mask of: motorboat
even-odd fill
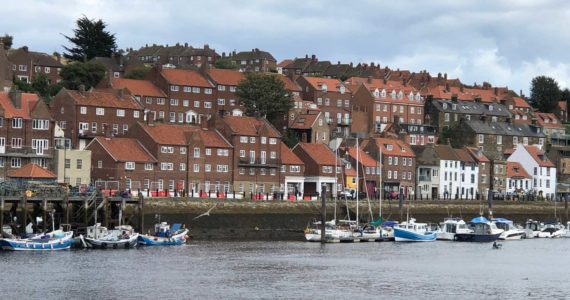
[[[496,241],[499,237],[504,231],[503,229],[499,229],[495,224],[491,222],[484,216],[474,218],[470,221],[469,226],[470,232],[466,233],[456,233],[454,237],[454,241],[480,242],[491,242]]]
[[[398,223],[395,221],[385,221],[381,223],[382,232],[382,236],[383,240],[392,241],[394,241],[395,240],[394,235],[394,225],[395,227]]]
[[[87,232],[87,236],[81,238],[85,245],[90,248],[107,249],[115,249],[122,248],[126,249],[136,247],[139,234],[135,232],[131,226],[127,225],[118,226],[111,230],[99,226],[98,222],[95,226],[88,227]]]
[[[503,229],[504,231],[499,237],[500,240],[519,240],[526,237],[525,230],[519,228],[514,224],[512,220],[507,219],[503,218],[494,218],[490,221],[495,224],[499,229]]]
[[[360,240],[363,241],[369,241],[373,242],[376,241],[380,241],[383,239],[382,234],[382,228],[379,226],[368,223],[363,226],[359,229],[360,235]]]
[[[0,246],[3,250],[16,251],[42,251],[65,250],[70,248],[73,243],[73,231],[54,230],[54,231],[45,234],[41,234],[34,237],[21,239],[16,237],[0,239]]]
[[[537,238],[539,234],[542,230],[544,226],[544,224],[538,221],[530,219],[528,219],[525,224],[525,228],[524,229],[526,238]]]
[[[353,231],[349,228],[343,228],[346,226],[337,226],[335,220],[325,222],[325,243],[354,242],[354,236]],[[312,242],[321,242],[321,221],[315,221],[305,229],[305,237],[307,241]]]
[[[437,240],[454,240],[455,234],[458,233],[469,233],[470,231],[465,221],[459,218],[446,218],[440,225],[437,234]]]
[[[566,236],[568,234],[567,233],[565,228],[561,223],[558,222],[554,223],[546,223],[540,232],[539,232],[537,237],[542,238],[557,238]]]
[[[396,242],[424,242],[435,241],[437,237],[437,232],[428,230],[428,223],[416,223],[414,218],[413,218],[406,222],[403,222],[394,227],[394,237]]]
[[[153,246],[180,245],[186,242],[188,235],[189,230],[186,228],[181,226],[181,224],[173,224],[172,227],[166,222],[162,222],[154,225],[154,233],[146,235],[140,234],[138,237],[138,245]]]

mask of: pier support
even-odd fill
[[[126,201],[125,199],[122,199],[120,205],[120,214],[119,216],[120,220],[120,224],[123,225],[125,224],[125,219],[124,215],[125,215]]]
[[[139,232],[142,233],[144,232],[144,197],[139,192],[139,207],[138,211],[139,215]]]
[[[85,199],[84,202],[84,226],[88,226],[88,220],[89,216],[88,212],[89,204],[87,199]]]
[[[26,230],[27,220],[28,216],[27,207],[27,196],[24,192],[24,194],[22,198],[22,214],[21,212],[22,216],[21,222],[22,226],[22,230],[25,234]]]
[[[67,195],[66,194],[64,198],[65,210],[65,224],[70,224],[69,222],[70,210],[72,209],[72,205],[70,205],[69,196]]]
[[[3,231],[4,219],[4,198],[1,198],[0,201],[0,235]]]
[[[45,197],[43,200],[43,231],[44,233],[47,232],[47,200]]]
[[[107,197],[104,197],[103,200],[103,226],[108,228],[109,224],[109,217],[108,219],[109,214],[108,212],[109,202]]]

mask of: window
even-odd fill
[[[69,159],[65,159],[64,164],[64,168],[69,169],[70,167],[71,160]]]
[[[269,141],[270,144],[275,145],[277,143],[277,139],[275,138],[270,138]]]
[[[134,170],[135,168],[135,162],[125,162],[125,169],[128,170]]]
[[[295,173],[300,173],[300,166],[296,165],[292,165],[291,167],[290,165],[290,172]]]
[[[176,119],[176,113],[174,112],[170,112],[169,115],[169,122],[174,123]]]
[[[205,164],[205,172],[210,172],[211,170],[211,164]]]
[[[195,108],[199,108],[200,106],[200,101],[195,100],[194,102],[194,106]]]
[[[483,134],[479,134],[478,136],[478,140],[480,144],[483,144],[484,142],[484,136]]]
[[[77,159],[76,162],[76,169],[82,169],[82,159]]]
[[[271,151],[270,154],[270,158],[272,159],[276,159],[276,152],[275,151]]]
[[[444,120],[445,122],[449,122],[450,120],[450,118],[449,113],[445,113],[444,116]]]
[[[180,154],[186,154],[186,148],[184,147],[180,147]]]
[[[19,65],[19,71],[27,71],[27,65]]]
[[[189,100],[183,100],[183,105],[184,107],[188,107],[189,105]]]
[[[192,92],[195,93],[200,93],[200,88],[198,87],[192,87]]]
[[[254,137],[250,137],[250,143],[255,143],[256,142],[256,138]]]
[[[225,105],[225,99],[220,99],[222,98],[218,99],[217,100],[217,104],[220,105]]]
[[[267,142],[267,138],[265,137],[261,137],[261,144],[266,144]]]
[[[22,148],[22,139],[20,138],[12,138],[12,143],[10,144],[12,144],[11,148]]]
[[[171,85],[170,88],[170,90],[175,92],[178,91],[179,91],[179,86],[175,85]]]
[[[123,124],[123,134],[127,134],[128,132],[128,124]]]
[[[186,171],[186,163],[180,163],[179,169],[181,170],[179,171]]]
[[[217,87],[219,91],[225,91],[225,86],[223,85],[218,85]]]
[[[139,118],[140,112],[138,110],[134,110],[136,111],[133,111],[133,117],[135,118]]]
[[[212,103],[208,101],[204,102],[204,108],[210,109],[211,107],[212,109]]]
[[[240,143],[248,143],[248,138],[245,136],[240,136]]]
[[[11,167],[14,168],[20,168],[21,166],[21,158],[11,158]]]
[[[390,170],[388,170],[387,175],[388,179],[392,179],[392,171]]]
[[[398,171],[394,171],[393,173],[393,177],[394,179],[398,179]]]
[[[394,165],[396,165],[397,167],[398,163],[398,157],[394,157]]]
[[[154,167],[153,163],[145,163],[145,170],[153,170],[153,165]]]
[[[117,109],[116,112],[117,117],[124,117],[125,115],[125,110],[123,109]]]
[[[230,92],[235,92],[236,91],[236,87],[234,86],[230,86],[229,88]]]
[[[191,91],[191,87],[185,87],[187,86],[183,87],[183,91],[187,93],[190,93]]]
[[[37,119],[33,119],[32,122],[32,129],[39,130],[48,130],[49,128],[49,120]]]
[[[205,88],[204,91],[205,94],[212,94],[212,89],[210,88]]]
[[[244,150],[240,150],[239,154],[240,156],[240,158],[245,158],[245,155],[246,151]]]
[[[170,99],[170,105],[173,106],[178,106],[178,99]]]
[[[101,160],[98,160],[97,163],[97,168],[100,168],[98,169],[102,168],[102,164],[103,165]]]
[[[497,140],[496,141],[498,145],[501,145],[502,143],[502,136],[501,135],[497,135]]]
[[[195,173],[199,172],[200,169],[199,164],[194,164],[193,169],[193,170]]]
[[[228,165],[217,165],[217,172],[228,172]]]
[[[118,133],[118,124],[113,124],[112,131],[114,135],[117,135]]]
[[[196,147],[194,149],[194,158],[199,158],[200,156],[200,148]]]
[[[161,163],[161,170],[167,170],[172,171],[173,169],[173,163],[170,163],[165,162]]]
[[[157,98],[157,104],[160,105],[165,105],[165,98]]]
[[[96,108],[96,115],[102,115],[100,116],[104,115],[104,108]]]
[[[12,128],[22,128],[23,123],[23,119],[21,118],[13,118],[12,121]]]

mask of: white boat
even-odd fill
[[[361,228],[358,230],[361,232],[360,239],[362,241],[371,241],[369,242],[379,241],[383,240],[382,229],[380,226],[376,226],[371,224],[366,224]]]
[[[353,232],[350,227],[340,226],[342,225],[337,226],[335,220],[325,222],[325,243],[354,242],[354,236]],[[305,237],[307,241],[314,242],[321,242],[321,223],[322,222],[318,221],[313,222],[311,227],[307,227],[305,230]]]
[[[445,218],[444,222],[440,223],[439,229],[437,232],[437,239],[440,240],[450,240],[450,241],[454,240],[456,233],[469,233],[470,230],[465,221],[459,218]]]
[[[524,232],[525,230],[525,236],[527,239],[530,238],[537,238],[544,226],[544,224],[538,221],[530,219],[529,218],[525,224]]]
[[[422,242],[435,241],[437,237],[437,232],[428,230],[428,223],[416,223],[414,218],[410,218],[409,222],[403,222],[394,227],[394,236],[396,242]]]
[[[507,219],[503,218],[494,218],[490,221],[495,224],[499,229],[503,229],[504,231],[499,237],[500,240],[519,240],[526,237],[525,230],[519,228],[514,224],[512,220]]]
[[[567,223],[566,232],[566,236],[564,236],[570,238],[570,221],[568,222]]]
[[[109,249],[115,249],[122,248],[126,249],[135,247],[137,245],[137,241],[139,234],[135,232],[131,226],[125,225],[116,227],[112,230],[108,230],[104,227],[101,227],[99,223],[94,226],[88,227],[87,237],[81,237],[85,245],[90,248]]]
[[[561,237],[566,236],[567,233],[565,227],[560,223],[552,223],[548,224],[545,224],[541,231],[539,232],[537,237],[542,238],[557,238]]]

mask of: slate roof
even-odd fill
[[[434,148],[436,153],[440,159],[447,160],[460,161],[461,159],[457,154],[455,150],[450,145],[446,145],[440,144],[442,145],[434,145]]]
[[[242,51],[230,57],[231,60],[246,60],[265,59],[271,61],[276,61],[272,54],[266,51],[263,51],[256,48],[257,49],[252,49],[252,51]]]
[[[535,137],[544,138],[545,134],[541,130],[538,132],[539,127],[529,124],[511,124],[504,122],[497,122],[489,123],[478,120],[464,120],[465,124],[472,129],[475,133],[480,134],[488,134],[508,136]]]
[[[433,144],[428,144],[430,145],[420,146],[411,146],[416,156],[416,159],[417,165],[435,166],[439,166],[439,161],[440,161],[439,157],[436,152]]]
[[[443,100],[433,100],[432,105],[439,111],[444,112],[464,114],[477,115],[481,115],[485,114],[488,116],[493,116],[510,117],[510,114],[506,107],[501,104],[495,103],[479,103],[471,101],[460,101],[454,102],[450,100]],[[453,109],[453,104],[455,104],[456,109]],[[444,103],[446,106],[444,109]]]

